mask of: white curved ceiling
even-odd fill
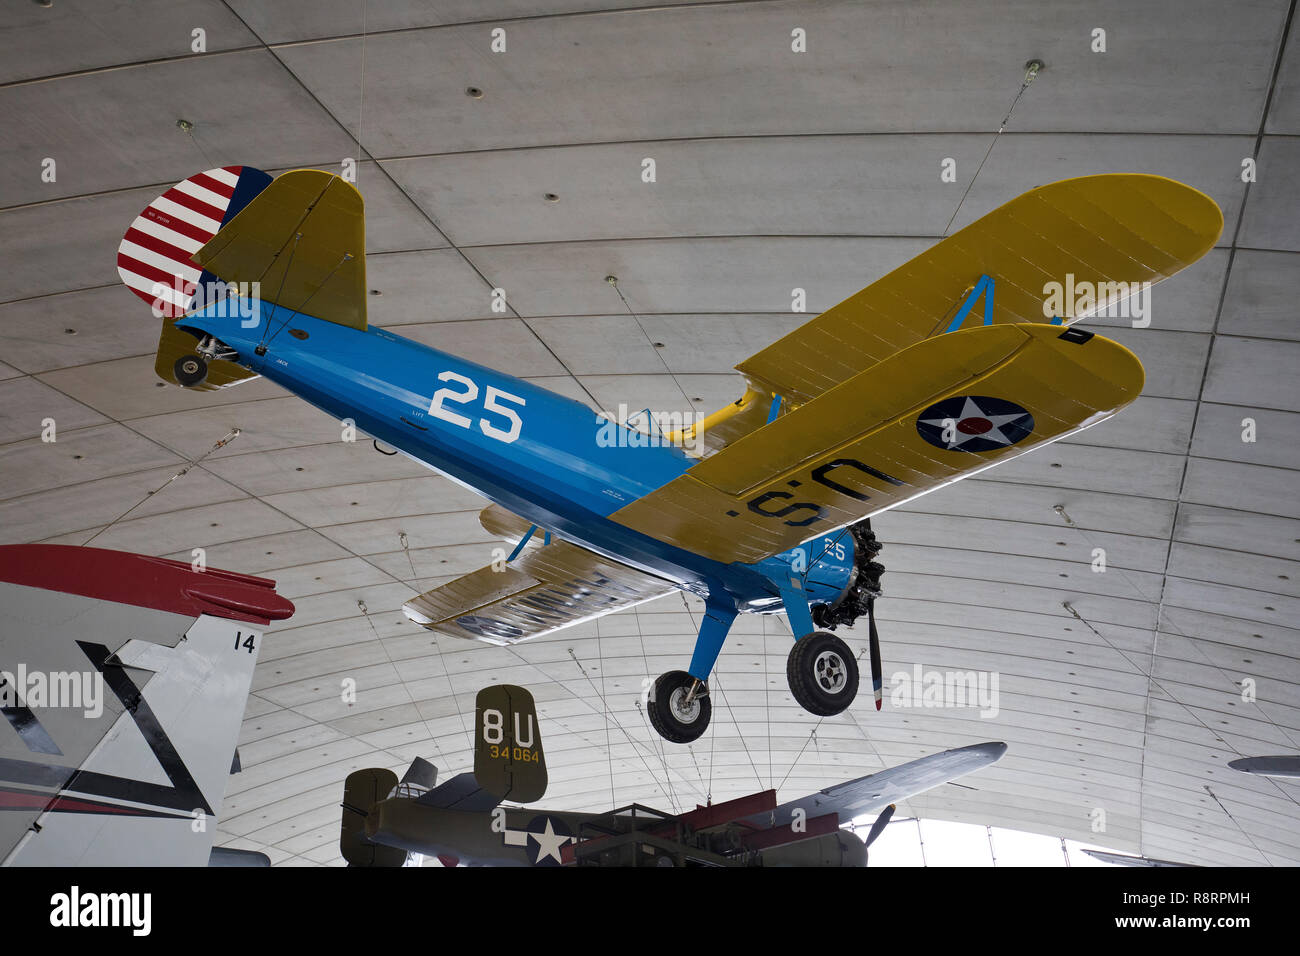
[[[722,2],[655,5],[577,0],[347,3],[57,0],[8,8],[0,38],[0,541],[86,542],[102,546],[183,557],[204,546],[210,564],[274,577],[299,612],[269,635],[255,679],[220,840],[289,863],[335,863],[342,778],[369,764],[401,770],[418,754],[451,773],[468,767],[474,692],[489,681],[526,684],[540,701],[552,783],[546,806],[595,809],[637,801],[673,810],[775,786],[783,800],[935,750],[991,739],[1011,746],[999,765],[910,802],[907,813],[1062,835],[1167,860],[1248,865],[1300,863],[1297,784],[1235,774],[1227,760],[1300,750],[1300,652],[1297,616],[1300,226],[1300,60],[1290,2]],[[1166,174],[1208,192],[1225,211],[1219,247],[1153,293],[1150,328],[1111,318],[1090,323],[1136,351],[1148,368],[1146,394],[1113,421],[879,518],[887,597],[880,605],[886,672],[977,670],[998,673],[1000,711],[858,706],[821,722],[796,708],[785,687],[785,622],[742,619],[718,664],[713,731],[690,748],[662,745],[637,707],[642,681],[687,662],[700,607],[677,596],[510,650],[434,638],[401,616],[405,598],[488,562],[492,543],[476,523],[481,500],[415,465],[340,440],[339,425],[262,379],[215,396],[159,386],[152,372],[157,323],[116,278],[115,247],[133,215],[172,182],[219,164],[336,169],[355,158],[367,213],[372,322],[604,407],[713,410],[740,394],[732,365],[804,321],[790,310],[791,288],[806,288],[810,315],[839,301],[941,237],[1034,56],[1048,65],[1022,97],[954,221],[954,229],[1040,183],[1093,172]],[[155,495],[147,494],[235,427],[241,436]],[[342,678],[359,681],[356,705],[340,702]],[[492,313],[491,288],[506,289],[510,311]],[[603,278],[613,273],[646,334]],[[57,444],[38,439],[44,417],[58,421]],[[1106,548],[1108,572],[1089,570],[1095,547]],[[939,181],[944,158],[956,160],[957,183]],[[1245,157],[1258,158],[1257,182],[1242,182]],[[1242,418],[1256,420],[1258,441],[1242,442]],[[791,52],[793,29],[806,30],[807,53]],[[645,157],[656,159],[657,182],[640,180]],[[489,50],[496,27],[506,29],[506,52]],[[205,30],[206,53],[190,52],[194,29]],[[1092,52],[1094,28],[1106,30],[1106,53]]]

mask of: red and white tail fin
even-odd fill
[[[132,223],[118,248],[117,263],[120,279],[160,317],[171,318],[182,316],[194,305],[194,296],[201,282],[210,280],[190,258],[272,180],[268,174],[249,166],[230,166],[204,171],[178,183],[148,205]]]
[[[180,562],[108,550],[47,545],[0,546],[0,612],[5,622],[0,655],[0,811],[0,861],[7,865],[204,866],[208,863],[264,627],[293,613],[293,605],[275,592],[272,581],[213,569],[198,571]]]

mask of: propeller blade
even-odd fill
[[[882,678],[882,666],[879,639],[874,612],[874,597],[867,604],[869,623],[869,640],[871,671],[876,710],[882,710],[883,683]]]
[[[894,804],[890,804],[880,815],[873,825],[865,841],[865,845],[869,848],[872,844],[884,831],[886,827],[889,823],[894,813],[896,808]]]

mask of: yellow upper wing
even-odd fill
[[[943,332],[983,275],[993,280],[991,324],[1042,323],[1053,317],[1044,313],[1045,285],[1065,281],[1067,275],[1096,284],[1159,282],[1192,263],[1212,248],[1223,227],[1222,214],[1214,201],[1196,189],[1166,178],[1139,174],[1106,174],[1066,180],[1036,188],[1001,206],[739,364],[748,386],[745,395],[698,426],[705,444],[718,449],[765,425],[773,396],[782,396],[782,415],[905,348]],[[1123,295],[1106,284],[1107,293],[1095,303],[1099,310]],[[966,324],[977,325],[983,312],[982,301]]]
[[[1102,420],[1138,397],[1145,379],[1140,361],[1122,345],[1088,333],[1040,323],[978,327],[924,340],[880,362],[693,466],[688,472],[610,516],[613,521],[721,562],[751,562],[787,550],[815,535],[892,507]]]
[[[1067,274],[1095,283],[1155,283],[1191,264],[1212,248],[1223,227],[1222,214],[1213,200],[1191,187],[1163,177],[1131,174],[1108,174],[1065,180],[1028,191],[949,237],[737,366],[752,383],[799,405],[902,349],[941,332],[982,274],[995,280],[992,323],[1043,323],[1053,316],[1044,314],[1045,285],[1064,281]]]
[[[367,328],[365,260],[364,207],[359,191],[339,177],[317,169],[286,172],[274,180],[192,257],[225,282],[261,282],[261,298],[282,307],[360,330]]]

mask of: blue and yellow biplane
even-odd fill
[[[272,178],[250,167],[228,167],[193,176],[157,199],[133,224],[118,254],[122,278],[163,317],[156,372],[165,380],[194,389],[226,387],[260,375],[489,499],[481,524],[514,545],[511,557],[413,598],[404,606],[408,617],[433,631],[502,645],[527,640],[682,589],[703,598],[705,608],[690,665],[655,680],[648,708],[653,727],[670,742],[692,742],[710,722],[708,679],[737,613],[786,614],[795,638],[786,669],[794,699],[815,715],[835,715],[853,703],[858,687],[857,659],[833,630],[868,615],[873,689],[881,706],[881,661],[873,610],[882,571],[871,516],[1103,421],[1137,398],[1145,382],[1142,364],[1125,346],[1044,315],[1044,289],[1070,275],[1094,282],[1101,309],[1125,291],[1175,274],[1213,248],[1224,222],[1217,204],[1197,190],[1162,177],[1125,174],[1087,176],[1037,188],[1001,206],[738,365],[747,387],[741,398],[669,441],[608,441],[610,422],[580,402],[368,325],[363,201],[355,187],[327,171],[297,170]]]

